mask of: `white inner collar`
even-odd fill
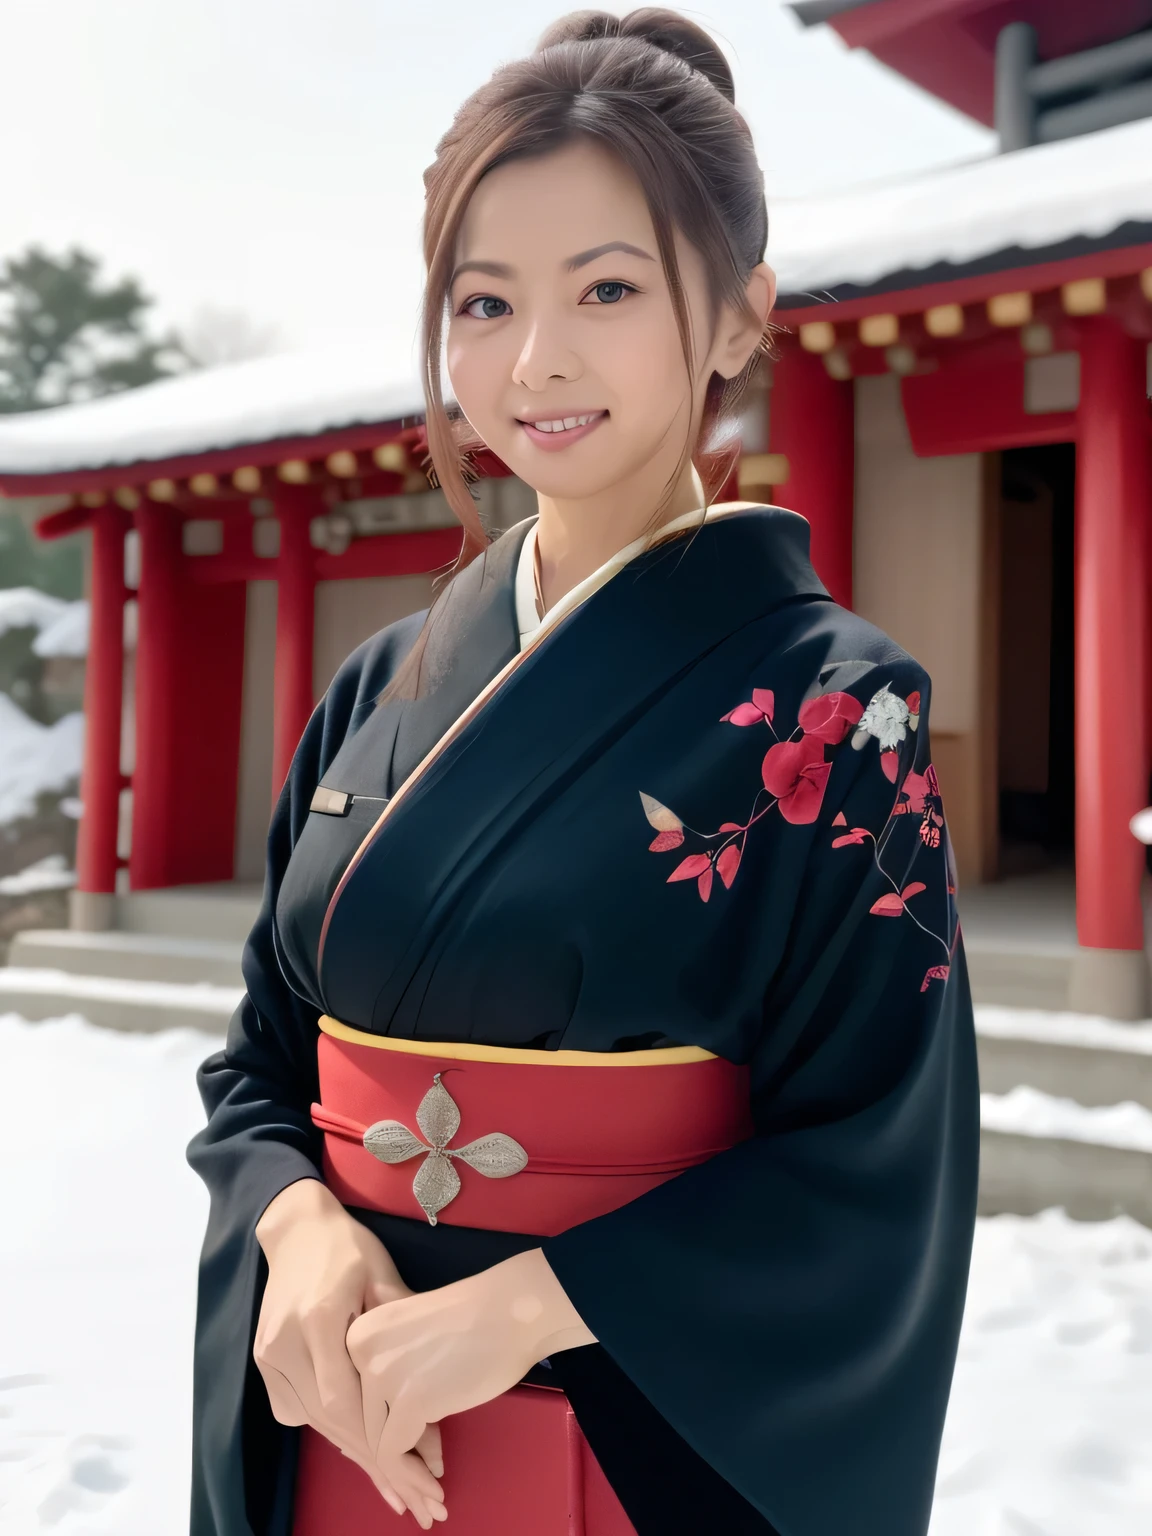
[[[534,521],[525,538],[518,559],[515,581],[515,604],[520,650],[546,624],[550,625],[609,580],[647,547],[651,535],[643,535],[619,551],[555,603],[542,618],[537,614],[535,586],[535,560],[537,525]],[[691,477],[698,499],[696,507],[661,526],[655,536],[691,527],[699,521],[705,498],[703,484],[694,465]],[[721,513],[721,508],[713,507],[707,516]]]

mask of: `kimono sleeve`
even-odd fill
[[[899,702],[870,713],[874,728],[842,743],[808,850],[804,879],[783,962],[765,984],[762,1036],[751,1062],[755,1136],[617,1210],[545,1241],[543,1250],[575,1306],[609,1354],[678,1433],[785,1536],[922,1536],[928,1527],[936,1468],[965,1295],[976,1202],[979,1104],[971,1004],[954,906],[955,881],[929,744],[926,677],[908,661],[882,678]]]
[[[385,631],[348,658],[312,716],[299,745],[270,823],[263,902],[241,958],[246,991],[230,1022],[224,1047],[206,1058],[196,1076],[208,1123],[191,1141],[186,1157],[210,1190],[210,1214],[200,1259],[194,1363],[191,1536],[277,1536],[286,1529],[294,1465],[295,1435],[274,1421],[251,1354],[267,1269],[254,1230],[267,1205],[283,1189],[302,1178],[320,1178],[320,1137],[310,1119],[310,1104],[319,1096],[316,1075],[317,1007],[294,992],[279,964],[274,913],[281,882],[316,786],[341,743],[375,705],[375,700],[414,639],[424,615],[416,614]]]

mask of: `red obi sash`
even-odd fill
[[[327,1184],[344,1204],[432,1222],[549,1236],[614,1209],[751,1135],[747,1070],[694,1046],[621,1053],[558,1052],[393,1040],[364,1033],[324,1017],[317,1046],[321,1103],[312,1105],[312,1119],[324,1132],[323,1170]],[[444,1421],[445,1495],[453,1536],[635,1536],[631,1525],[592,1454],[561,1391],[522,1385],[490,1403]],[[302,1432],[293,1536],[401,1536],[416,1524],[392,1513],[363,1471],[307,1426]]]

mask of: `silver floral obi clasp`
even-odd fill
[[[520,1144],[504,1133],[492,1132],[456,1149],[448,1145],[459,1129],[461,1116],[457,1104],[442,1083],[439,1071],[416,1111],[416,1122],[425,1142],[397,1120],[380,1120],[365,1129],[362,1143],[372,1155],[385,1164],[398,1164],[423,1154],[423,1160],[413,1180],[413,1193],[432,1226],[437,1224],[439,1213],[456,1197],[462,1186],[453,1159],[457,1159],[487,1178],[507,1178],[525,1170],[529,1156]]]

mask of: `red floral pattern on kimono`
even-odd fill
[[[879,747],[877,767],[897,787],[895,801],[884,827],[874,830],[862,826],[836,832],[831,844],[835,850],[870,845],[876,868],[890,888],[873,903],[869,912],[876,917],[910,919],[941,946],[942,960],[928,969],[920,989],[925,992],[933,980],[946,980],[959,925],[951,935],[939,935],[921,919],[911,904],[929,888],[925,882],[909,878],[920,852],[939,849],[947,837],[938,781],[931,763],[921,774],[909,769],[899,783],[899,745],[920,726],[921,693],[900,697],[887,684],[865,705],[846,692],[830,691],[802,703],[793,732],[781,741],[775,726],[775,694],[769,689],[753,689],[751,700],[740,704],[723,716],[721,721],[740,727],[766,726],[777,738],[761,762],[762,785],[744,822],[724,822],[714,834],[689,830],[677,814],[649,795],[640,793],[645,815],[657,834],[648,847],[661,854],[682,847],[689,832],[706,846],[682,858],[667,878],[668,884],[695,879],[700,900],[710,901],[716,875],[730,889],[738,872],[747,837],[756,823],[775,810],[791,825],[809,825],[818,820],[833,763],[828,754],[852,732],[852,748],[862,751],[873,738]],[[910,859],[903,857],[899,878],[884,866],[885,852],[899,817],[920,816],[919,845]],[[834,830],[849,826],[842,812],[833,821]],[[949,894],[956,892],[950,875]]]

